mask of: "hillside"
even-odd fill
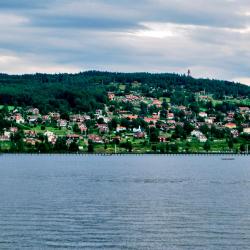
[[[226,81],[203,79],[197,79],[183,75],[163,73],[161,74],[139,73],[116,73],[92,71],[89,71],[76,74],[45,74],[23,75],[14,75],[0,74],[0,105],[27,106],[33,106],[37,107],[44,113],[55,110],[63,112],[69,111],[78,111],[89,112],[102,107],[107,101],[107,91],[123,91],[128,92],[132,89],[142,93],[146,96],[159,98],[160,97],[169,97],[174,104],[183,104],[194,101],[194,93],[202,91],[212,95],[215,100],[223,100],[226,95],[232,98],[250,98],[250,87],[237,83]]]

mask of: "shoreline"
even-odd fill
[[[111,154],[107,153],[66,153],[68,152],[62,153],[27,153],[23,152],[25,153],[0,153],[0,156],[9,155],[22,155],[47,156],[67,155],[70,156],[249,156],[250,154],[250,153],[115,153]]]

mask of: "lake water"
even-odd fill
[[[250,249],[250,157],[244,156],[236,156],[234,161],[223,161],[220,156],[78,156],[56,155],[52,156],[2,155],[0,159],[0,249],[155,249]]]

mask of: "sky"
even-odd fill
[[[97,70],[127,72],[168,72],[185,73],[190,69],[194,77],[205,77],[237,81],[250,85],[250,0],[197,0],[193,1],[181,0],[42,0],[0,0],[0,72],[15,74],[42,72],[52,73],[65,72],[76,72],[88,70]]]

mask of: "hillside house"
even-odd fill
[[[234,129],[238,126],[234,123],[228,122],[230,123],[227,123],[223,126],[226,128],[230,129]]]

